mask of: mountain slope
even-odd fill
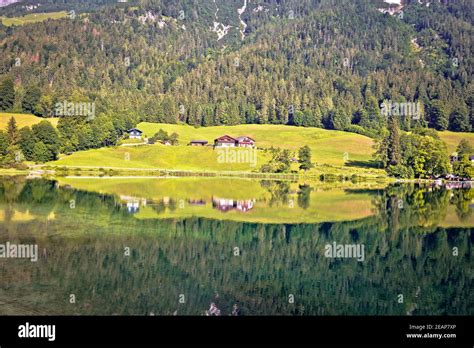
[[[380,2],[311,0],[297,1],[257,0],[253,1],[193,0],[169,1],[151,0],[113,6],[107,2],[91,2],[88,14],[79,9],[75,18],[43,22],[15,28],[0,27],[0,75],[16,80],[16,110],[21,111],[21,101],[26,88],[37,85],[41,88],[41,94],[52,100],[49,107],[34,111],[45,116],[54,112],[51,105],[64,100],[95,101],[97,113],[106,113],[119,117],[124,114],[138,121],[172,122],[183,121],[196,125],[209,125],[251,123],[269,123],[299,125],[351,130],[370,135],[376,134],[386,124],[380,113],[380,103],[386,99],[396,102],[422,102],[422,120],[413,120],[410,115],[402,119],[402,127],[407,130],[416,125],[438,126],[430,105],[436,99],[442,103],[448,116],[455,112],[460,116],[448,125],[454,130],[468,130],[474,124],[473,49],[470,38],[473,34],[473,3],[468,1],[423,4],[403,2],[403,16],[384,14],[379,11]],[[61,9],[60,1],[51,3],[52,10]]]

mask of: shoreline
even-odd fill
[[[428,184],[439,183],[446,184],[450,183],[469,184],[474,186],[474,180],[466,181],[456,181],[441,179],[398,179],[386,176],[366,176],[357,174],[331,173],[313,173],[309,174],[291,173],[267,173],[230,171],[226,172],[220,171],[200,171],[156,168],[133,168],[85,166],[69,166],[55,167],[43,165],[32,167],[27,170],[23,170],[12,168],[4,168],[0,169],[0,176],[26,176],[31,178],[40,177],[61,177],[81,179],[148,179],[165,179],[185,177],[204,178],[224,178],[247,179],[278,180],[301,181],[308,180],[326,182],[341,182],[350,181],[355,183],[360,182],[395,183],[418,184]],[[45,167],[49,169],[40,169]]]

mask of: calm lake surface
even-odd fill
[[[0,177],[0,243],[38,245],[38,260],[0,257],[0,315],[76,315],[205,315],[213,302],[222,315],[397,315],[474,315],[472,246],[474,234],[474,189],[467,188],[402,185],[391,186],[263,181],[254,180],[177,178],[163,179],[113,179],[61,178],[54,180]]]

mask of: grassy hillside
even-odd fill
[[[257,158],[257,166],[253,167],[248,163],[218,163],[218,154],[210,147],[202,148],[192,147],[183,145],[179,146],[166,146],[159,144],[154,145],[148,145],[129,147],[104,148],[100,149],[84,151],[75,153],[69,156],[64,156],[57,161],[48,164],[63,166],[83,166],[106,167],[151,169],[155,168],[200,171],[253,171],[269,160],[269,156],[262,152],[258,153]]]
[[[20,17],[0,17],[0,21],[1,21],[3,25],[8,26],[17,25],[22,25],[30,23],[40,22],[49,19],[56,19],[63,18],[68,16],[67,12],[61,11],[62,12],[40,13],[36,13],[30,14]]]
[[[355,174],[384,175],[382,170],[371,168],[372,140],[364,136],[346,132],[332,131],[316,128],[302,128],[279,125],[243,125],[227,127],[223,126],[216,127],[196,128],[186,125],[148,123],[139,123],[138,128],[144,131],[145,137],[150,137],[161,129],[165,130],[170,134],[176,132],[179,136],[179,146],[165,146],[160,144],[126,147],[106,148],[75,153],[69,156],[63,156],[57,161],[49,164],[57,166],[83,166],[150,169],[154,168],[199,171],[241,171],[246,172],[255,171],[270,160],[270,153],[265,150],[274,147],[291,149],[293,157],[297,157],[298,149],[305,145],[311,146],[313,156],[313,161],[316,165],[311,173],[343,173],[347,175]],[[256,139],[258,148],[256,166],[246,163],[218,163],[218,152],[214,150],[212,146],[200,147],[192,147],[187,145],[192,139],[207,140],[211,145],[214,139],[225,134],[233,136],[246,135]],[[292,170],[298,170],[298,163],[293,163]]]
[[[186,144],[193,140],[207,140],[210,144],[218,137],[226,134],[235,137],[242,135],[249,136],[256,140],[258,148],[280,147],[290,149],[296,152],[301,146],[308,145],[312,150],[313,162],[343,166],[345,163],[343,155],[347,154],[348,161],[370,162],[373,151],[372,147],[373,143],[372,139],[358,134],[314,128],[308,128],[279,125],[248,125],[205,127],[197,128],[187,125],[148,123],[140,123],[137,128],[141,129],[147,136],[152,136],[161,129],[170,133],[175,132],[179,134],[180,143]]]
[[[474,133],[469,133],[455,132],[445,131],[443,132],[439,132],[440,138],[447,144],[449,153],[455,152],[458,145],[461,140],[464,139],[468,140],[472,147],[474,147]]]
[[[151,169],[155,168],[166,169],[198,171],[237,171],[248,172],[257,170],[270,160],[270,155],[265,149],[276,147],[290,149],[295,157],[302,146],[307,145],[312,149],[312,161],[317,165],[309,172],[313,174],[324,173],[374,175],[384,175],[384,171],[373,167],[373,140],[369,138],[358,134],[314,128],[308,128],[278,125],[248,125],[205,127],[196,128],[188,125],[176,124],[141,123],[136,127],[143,131],[145,137],[151,137],[162,128],[170,134],[176,132],[179,136],[179,146],[164,146],[160,144],[126,147],[105,148],[79,152],[73,154],[69,156],[61,156],[60,160],[49,164],[57,166],[78,166]],[[250,136],[256,140],[258,149],[257,154],[257,166],[252,166],[248,163],[218,163],[218,154],[211,146],[205,147],[192,147],[186,145],[192,140],[207,140],[209,144],[213,144],[214,139],[225,134],[235,137],[242,135]],[[474,145],[474,134],[443,132],[439,134],[447,143],[450,151],[454,151],[460,140],[467,137]],[[299,165],[293,162],[292,169],[297,170]]]
[[[4,113],[0,112],[0,129],[4,130],[7,126],[8,122],[12,116],[14,117],[17,123],[17,127],[20,128],[27,126],[31,126],[40,122],[46,120],[52,123],[56,127],[58,122],[58,118],[43,118],[39,117],[29,114],[22,114]]]

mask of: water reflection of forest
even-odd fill
[[[36,242],[44,251],[38,263],[0,260],[0,314],[126,314],[203,315],[213,302],[222,315],[230,315],[237,310],[240,315],[314,314],[321,315],[348,314],[383,314],[410,315],[473,314],[473,278],[471,273],[473,228],[444,228],[437,225],[450,209],[467,224],[472,225],[472,190],[446,190],[442,188],[398,185],[376,192],[373,197],[376,214],[361,220],[331,223],[305,224],[270,224],[223,221],[199,218],[156,220],[137,220],[114,196],[58,187],[54,181],[38,180],[7,179],[0,182],[0,202],[4,219],[0,227],[0,240]],[[335,242],[342,243],[363,243],[366,247],[366,261],[330,260],[323,256],[324,244]],[[75,306],[68,305],[67,300],[72,292],[79,300]],[[130,248],[130,256],[124,258],[124,247]],[[402,305],[396,301],[400,293],[405,299]],[[294,305],[287,302],[290,294],[296,299]],[[284,186],[278,190],[284,199],[286,190]],[[185,296],[185,305],[179,302],[180,294]],[[239,248],[239,256],[235,256],[235,247]],[[302,197],[300,205],[308,201]]]

